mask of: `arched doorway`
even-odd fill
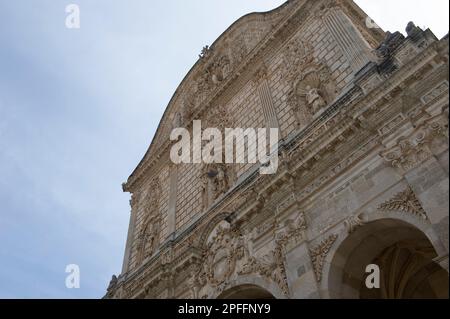
[[[404,299],[427,298],[448,298],[448,272],[432,260],[439,255],[426,235],[415,227],[403,221],[391,219],[375,221],[361,227],[347,237],[340,245],[335,253],[331,262],[328,280],[330,298],[363,299]],[[379,289],[369,289],[366,285],[366,267],[372,264],[377,265],[381,272]]]
[[[272,299],[276,299],[271,293],[264,289],[256,285],[241,285],[227,290],[220,295],[217,299],[254,299],[252,300],[258,299],[263,300]]]

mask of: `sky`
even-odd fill
[[[0,243],[0,298],[102,298],[111,277],[121,271],[130,211],[128,194],[123,193],[121,187],[146,152],[167,104],[182,79],[196,61],[202,47],[213,42],[233,22],[246,13],[270,10],[282,4],[284,0],[168,0],[162,1],[128,0],[0,0]],[[403,31],[408,21],[413,20],[419,27],[430,27],[440,39],[448,32],[448,0],[362,0],[356,1],[384,30]],[[66,29],[66,6],[72,3],[80,7],[80,29]],[[80,289],[66,288],[66,265],[75,264],[80,267]]]

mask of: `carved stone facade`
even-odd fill
[[[291,0],[271,12],[247,15],[236,22],[213,44],[202,50],[198,61],[183,81],[171,100],[148,152],[122,188],[132,194],[130,224],[122,274],[113,277],[105,298],[234,298],[238,297],[313,298],[405,298],[423,297],[440,298],[448,296],[448,224],[449,220],[448,107],[448,37],[438,40],[430,30],[423,30],[410,23],[405,35],[366,28],[367,15],[350,0]],[[280,165],[275,175],[259,175],[259,164],[174,164],[170,162],[170,131],[177,126],[193,131],[193,120],[202,120],[210,127],[221,129],[267,127],[280,129],[279,155]],[[364,287],[366,266],[377,262],[385,273],[385,286],[378,292],[369,291]],[[407,273],[399,273],[399,268],[408,269]]]

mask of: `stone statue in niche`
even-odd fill
[[[313,87],[307,86],[306,89],[305,95],[307,104],[310,110],[315,114],[319,112],[325,105],[326,107],[326,103],[324,99],[321,94],[320,89]]]
[[[332,102],[336,94],[336,87],[327,68],[323,66],[316,65],[315,63],[311,63],[303,68],[294,82],[293,88],[290,93],[288,98],[288,102],[293,109],[297,117],[298,125],[302,127],[306,126],[314,117],[322,113],[328,104]]]
[[[161,187],[158,178],[155,178],[149,186],[147,193],[143,199],[142,205],[143,205],[144,220],[142,224],[138,238],[137,248],[138,250],[138,262],[140,263],[152,256],[157,249],[159,244],[159,226],[160,222],[159,205],[159,200],[161,191]]]
[[[294,111],[297,119],[298,126],[303,128],[317,115],[322,112],[329,103],[331,103],[336,95],[336,86],[332,78],[331,73],[326,65],[316,62],[314,56],[314,50],[311,44],[306,42],[299,38],[295,38],[286,45],[283,55],[284,63],[284,79],[290,85],[291,89],[288,96],[288,103]]]
[[[205,166],[204,167],[201,178],[202,180],[202,200],[204,209],[207,209],[212,202],[227,192],[230,186],[230,177],[227,169],[224,164],[210,164]]]
[[[224,166],[218,166],[217,169],[217,173],[216,180],[218,193],[220,193],[221,194],[226,192],[229,186],[228,179],[228,177]]]
[[[159,230],[158,232],[159,227],[159,223],[156,218],[152,218],[147,221],[138,239],[138,262],[141,263],[154,254],[158,247],[159,243]]]

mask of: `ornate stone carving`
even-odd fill
[[[353,233],[358,228],[366,224],[366,222],[363,218],[363,214],[359,214],[357,215],[351,216],[347,218],[344,222],[345,225],[349,234]]]
[[[286,296],[289,296],[289,289],[284,261],[285,257],[284,258],[283,244],[278,239],[275,243],[275,247],[272,253],[266,255],[262,258],[257,258],[252,256],[248,256],[247,260],[240,270],[239,269],[238,274],[243,275],[254,274],[258,274],[264,277],[269,278],[275,282]]]
[[[215,85],[217,85],[227,78],[231,71],[231,63],[229,58],[225,55],[224,55],[220,57],[215,61],[214,61],[210,69],[211,77],[212,75],[212,80]]]
[[[124,298],[147,296],[167,298],[210,297],[239,281],[238,274],[260,276],[278,284],[287,297],[291,291],[296,296],[303,292],[299,285],[288,286],[285,265],[287,252],[296,249],[305,239],[306,221],[303,212],[280,224],[280,219],[299,207],[312,207],[345,182],[345,186],[365,193],[369,184],[347,184],[347,178],[366,164],[370,165],[367,174],[384,183],[378,169],[366,156],[378,151],[380,139],[391,148],[395,134],[408,134],[405,130],[409,121],[417,126],[446,103],[442,103],[449,84],[440,86],[429,95],[430,89],[445,80],[441,77],[442,63],[431,49],[420,57],[422,66],[401,64],[395,78],[388,78],[370,93],[357,85],[350,86],[334,101],[333,81],[327,68],[314,58],[313,52],[297,38],[290,48],[282,49],[282,44],[308,29],[301,26],[314,20],[309,9],[316,9],[320,5],[313,1],[288,1],[287,8],[294,3],[304,3],[305,7],[289,15],[289,19],[274,28],[274,33],[253,50],[248,34],[227,34],[214,44],[214,50],[205,50],[202,58],[177,91],[164,119],[164,131],[159,132],[157,139],[164,139],[173,121],[186,126],[192,116],[209,123],[203,126],[224,128],[233,115],[226,112],[222,105],[240,106],[241,101],[251,109],[236,113],[246,123],[261,122],[260,114],[255,119],[253,109],[258,104],[251,84],[256,69],[265,61],[271,72],[271,83],[260,82],[273,90],[283,135],[280,145],[286,162],[275,175],[263,178],[244,167],[239,167],[239,180],[232,192],[227,191],[236,179],[225,166],[227,179],[220,179],[220,171],[213,166],[190,170],[186,173],[197,172],[193,179],[202,177],[204,181],[204,206],[207,210],[200,213],[200,207],[196,207],[176,220],[168,220],[177,231],[167,238],[167,242],[154,257],[146,259],[146,267],[136,267],[134,262],[119,280],[115,290],[126,288]],[[151,151],[130,178],[127,189],[137,193],[133,198],[133,216],[137,221],[136,231],[149,221],[142,218],[144,201],[148,207],[144,210],[149,215],[158,211],[142,189],[147,178],[157,172],[161,172],[161,182],[169,177],[163,160],[170,145],[161,143],[152,145]],[[322,268],[336,239],[328,233],[343,219],[332,210],[326,210],[325,215],[317,217],[319,210],[311,209],[310,217],[315,227],[311,233],[321,245],[310,251],[316,279],[322,281]],[[258,237],[252,237],[230,228],[223,228],[224,235],[213,234],[205,247],[200,247],[218,220],[239,224],[241,230],[259,229]],[[200,187],[194,179],[191,184],[180,183],[178,193],[183,194],[181,201],[169,200],[169,206],[195,205],[196,191],[188,188]],[[289,103],[295,109],[300,125],[307,128],[301,132],[294,130],[291,124],[292,111],[282,102],[287,101],[286,86],[291,92]],[[364,223],[362,216],[350,216],[345,222],[348,232],[353,232]],[[402,89],[407,98],[411,97],[406,88],[423,97],[426,107],[409,99],[400,100]],[[349,204],[353,206],[355,199],[343,193],[339,207]],[[446,148],[426,144],[432,154],[443,154]],[[413,74],[426,74],[431,83],[420,82]],[[135,261],[135,244],[131,242],[128,260]],[[448,127],[441,125],[434,131],[442,137],[448,131]],[[279,69],[280,46],[286,66],[285,70]],[[148,227],[150,234],[163,224],[155,216],[156,228]],[[408,111],[412,108],[424,110],[411,118]],[[293,258],[289,269],[298,268],[298,259]],[[392,57],[398,60],[399,52],[408,49],[403,46]],[[166,200],[167,191],[165,187],[160,203]],[[287,197],[287,192],[292,192],[293,196],[284,201],[279,200]],[[227,196],[220,196],[221,189],[226,189]],[[153,239],[144,240],[152,247]],[[252,54],[246,60],[245,55],[251,50]],[[237,38],[243,46],[236,47]],[[290,176],[296,181],[289,181],[285,176]],[[322,191],[325,196],[314,196]],[[307,82],[320,84],[306,86]],[[322,112],[328,104],[329,110]],[[308,125],[315,116],[316,121]],[[198,262],[199,269],[193,269]]]
[[[406,172],[415,168],[428,159],[433,155],[430,149],[432,142],[438,137],[446,137],[446,131],[439,122],[429,122],[416,129],[413,133],[406,137],[401,137],[394,146],[384,151],[380,154],[386,161],[390,162],[393,167],[400,169]]]
[[[201,285],[208,284],[213,287],[217,287],[225,283],[236,270],[237,261],[243,259],[245,255],[245,251],[243,237],[237,230],[230,227],[219,226],[216,231],[216,233],[208,245],[203,255],[204,261],[204,268],[198,277]]]
[[[285,79],[288,83],[293,83],[299,75],[301,73],[302,67],[311,63],[314,61],[313,54],[313,49],[311,45],[303,41],[299,38],[296,38],[287,44],[284,50],[283,56],[284,62],[283,75]]]
[[[202,175],[201,177],[202,181],[202,196],[203,206],[205,209],[215,201],[219,197],[227,192],[230,186],[230,175],[227,166],[224,164],[208,164],[204,165]]]
[[[304,239],[304,232],[307,228],[307,224],[304,212],[300,212],[294,219],[290,219],[286,221],[283,226],[278,223],[278,229],[274,232],[276,232],[276,238],[279,242],[285,248],[291,244],[298,245],[300,241]]]
[[[206,122],[208,127],[214,128],[218,128],[222,133],[223,134],[225,133],[225,129],[233,127],[233,121],[231,116],[227,110],[223,105],[218,105],[208,110],[208,112],[206,115]]]
[[[140,263],[152,256],[159,246],[160,217],[159,210],[159,202],[161,190],[158,178],[155,178],[152,182],[143,201],[143,211],[144,221],[138,235],[137,241],[138,263]]]
[[[272,280],[279,285],[283,292],[287,295],[289,294],[288,285],[284,263],[284,255],[282,243],[276,240],[274,250],[268,254],[262,257],[257,257],[250,251],[250,247],[248,243],[249,235],[244,235],[236,228],[227,223],[222,222],[210,236],[211,237],[203,254],[203,261],[199,271],[196,273],[194,281],[198,288],[208,286],[214,288],[217,294],[223,291],[233,276],[256,274]]]
[[[322,272],[325,260],[331,248],[336,241],[338,237],[337,235],[331,235],[318,246],[314,248],[310,249],[309,253],[311,258],[317,282],[321,282],[322,278]]]
[[[334,82],[328,69],[325,65],[320,65],[314,62],[313,51],[312,47],[299,39],[295,39],[287,45],[284,54],[285,68],[284,72],[286,81],[290,84],[291,89],[288,95],[288,103],[295,112],[299,126],[305,126],[311,119],[315,115],[321,111],[328,104],[333,100],[336,94],[336,87]]]
[[[384,203],[379,206],[378,208],[383,211],[397,211],[402,212],[409,213],[420,218],[424,220],[428,220],[428,217],[420,202],[417,198],[413,190],[409,186],[405,191],[401,192],[396,195],[391,199]]]
[[[400,139],[396,147],[395,147],[386,152],[382,153],[382,155],[385,160],[391,162],[392,167],[403,169],[404,171],[408,171],[416,167],[421,163],[431,157],[432,155],[428,148],[421,144],[415,141],[411,141],[404,139]]]
[[[199,57],[202,63],[201,68],[194,80],[195,82],[195,88],[188,90],[189,97],[195,96],[194,106],[197,106],[209,97],[213,91],[219,87],[231,74],[242,60],[247,54],[247,52],[244,44],[238,40],[237,41],[235,45],[233,41],[231,47],[235,47],[237,50],[228,50],[224,48],[219,49],[215,48],[214,50],[208,46],[204,47]]]
[[[248,54],[248,50],[245,43],[243,36],[238,36],[240,37],[235,38],[230,47],[229,52],[230,50],[230,55],[233,68],[233,70],[237,68],[237,67],[243,60],[247,55]]]
[[[152,256],[158,247],[159,245],[159,223],[152,220],[147,223],[145,227],[141,232],[138,238],[138,249],[139,253],[138,258],[139,262],[141,262]]]
[[[429,92],[422,97],[421,99],[424,104],[427,104],[431,102],[449,90],[449,82],[447,81],[443,81],[435,87]]]
[[[209,57],[209,56],[211,52],[211,48],[207,45],[203,47],[199,56],[200,59],[204,59],[208,57]]]
[[[386,32],[386,36],[384,40],[380,45],[375,51],[375,53],[378,57],[379,59],[384,60],[390,57],[393,53],[400,45],[404,41],[405,37],[399,32],[392,33],[388,32]]]

